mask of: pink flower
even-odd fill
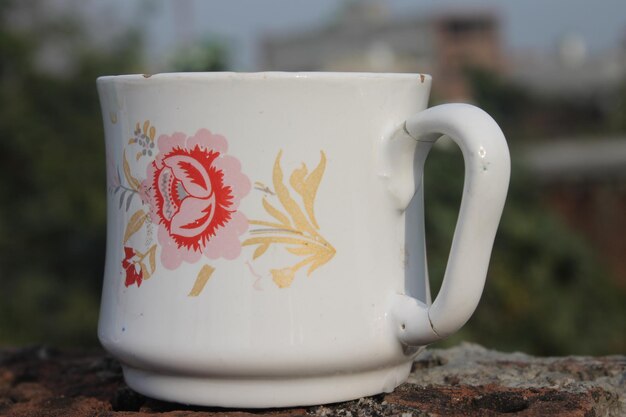
[[[212,259],[220,258],[235,259],[241,252],[240,236],[247,230],[248,222],[244,215],[237,211],[240,200],[251,190],[250,181],[241,171],[241,165],[237,159],[226,154],[228,145],[224,136],[213,134],[205,129],[201,129],[193,136],[187,138],[185,134],[161,135],[158,139],[158,154],[147,170],[147,178],[142,185],[143,193],[150,203],[152,221],[159,226],[158,239],[161,246],[161,262],[167,269],[174,269],[184,261],[192,263],[198,261],[202,255]]]

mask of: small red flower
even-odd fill
[[[141,267],[135,258],[137,257],[137,253],[132,248],[124,246],[125,259],[122,262],[122,266],[126,273],[125,285],[127,287],[136,283],[138,287],[141,285],[143,273]]]

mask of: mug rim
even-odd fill
[[[134,74],[104,75],[97,78],[98,83],[118,81],[146,81],[154,79],[165,81],[190,80],[205,80],[210,81],[227,80],[236,81],[285,80],[301,79],[306,80],[331,80],[335,79],[342,80],[393,80],[398,81],[403,80],[407,81],[416,80],[422,83],[430,82],[432,78],[430,74],[420,73],[366,72],[338,72],[316,71],[298,71],[294,72],[286,71],[267,71],[251,72],[222,71],[218,72],[167,72],[151,74]]]

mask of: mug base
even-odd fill
[[[263,408],[307,406],[352,400],[363,397],[391,391],[406,380],[410,372],[412,361],[384,368],[346,374],[341,373],[326,375],[264,378],[252,377],[228,378],[224,377],[194,376],[158,373],[123,365],[124,379],[130,388],[146,396],[161,400],[187,404],[233,408]]]

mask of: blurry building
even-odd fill
[[[542,195],[551,208],[563,218],[566,223],[583,234],[596,249],[597,253],[620,284],[626,290],[626,240],[623,235],[626,231],[626,136],[613,138],[579,138],[558,140],[535,144],[526,151],[524,159],[542,187]]]
[[[626,289],[626,177],[626,136],[608,137],[600,132],[591,137],[546,138],[533,144],[526,152],[526,162],[542,186],[542,194],[551,207],[573,228],[583,234],[594,247],[614,277]],[[511,69],[507,76],[513,82],[523,86],[535,96],[557,98],[575,107],[618,116],[620,107],[626,103],[626,44],[607,50],[590,52],[582,38],[574,34],[567,34],[552,53],[537,53],[517,54],[511,58]],[[578,115],[593,120],[593,116]]]
[[[498,19],[496,15],[488,11],[472,10],[444,13],[426,18],[420,17],[392,18],[384,5],[366,2],[354,2],[349,4],[337,14],[335,21],[323,28],[311,31],[270,36],[265,38],[261,47],[261,70],[312,71],[416,72],[436,74],[433,85],[433,95],[437,101],[467,100],[471,98],[471,92],[464,73],[467,68],[478,68],[497,73],[501,72],[504,66],[501,51]]]
[[[626,46],[599,51],[590,52],[584,38],[574,33],[570,33],[562,37],[561,41],[551,50],[546,52],[529,51],[523,52],[517,52],[509,57],[510,63],[510,70],[507,76],[513,82],[526,87],[534,93],[544,96],[557,96],[582,99],[593,97],[606,97],[615,92],[615,88],[623,82],[626,74]]]
[[[433,74],[433,99],[440,102],[473,101],[467,69],[479,69],[503,78],[536,97],[560,97],[565,102],[587,104],[573,107],[584,109],[592,101],[597,109],[614,108],[617,88],[626,82],[626,35],[623,48],[590,54],[582,39],[574,34],[566,35],[555,49],[546,53],[509,51],[503,54],[498,13],[487,9],[454,9],[428,16],[392,17],[384,5],[367,2],[350,2],[337,14],[333,22],[320,29],[267,36],[260,47],[260,70],[309,71],[420,72]],[[569,138],[562,140],[548,137],[534,142],[526,151],[512,157],[522,156],[542,187],[541,192],[550,207],[572,227],[587,237],[619,281],[626,288],[626,221],[626,137],[610,138]],[[535,114],[528,123],[539,125],[564,122],[553,115]],[[568,118],[575,117],[565,109],[553,108],[551,112]]]

